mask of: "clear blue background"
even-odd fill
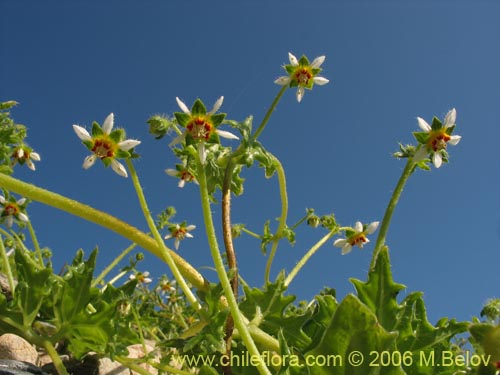
[[[29,126],[29,142],[42,157],[35,173],[23,167],[16,171],[17,177],[107,211],[147,231],[130,179],[124,179],[98,163],[86,172],[80,167],[88,152],[73,132],[72,123],[89,127],[93,119],[101,123],[110,112],[115,112],[116,125],[125,127],[130,137],[142,140],[136,165],[151,209],[155,214],[171,204],[179,210],[176,219],[197,225],[195,239],[182,242],[179,253],[198,267],[212,265],[205,239],[197,188],[192,184],[178,190],[177,181],[163,172],[176,164],[167,140],[153,141],[145,122],[151,114],[177,112],[176,95],[190,105],[198,96],[210,107],[220,95],[226,96],[222,109],[231,119],[242,120],[252,113],[258,125],[279,89],[272,81],[283,74],[282,65],[288,63],[288,51],[311,58],[326,54],[323,73],[331,83],[308,92],[299,105],[292,90],[287,92],[260,140],[279,158],[286,169],[290,204],[289,225],[312,206],[319,214],[334,212],[342,225],[380,220],[405,162],[390,157],[399,142],[413,142],[411,132],[417,130],[416,117],[443,117],[452,106],[458,111],[456,134],[463,136],[460,145],[449,148],[452,162],[430,172],[418,171],[412,176],[397,207],[388,237],[395,280],[408,286],[407,291],[423,290],[431,322],[445,315],[463,320],[479,314],[485,299],[499,295],[500,255],[498,113],[500,94],[500,5],[494,1],[210,1],[0,1],[0,100],[15,100],[21,103],[12,113],[16,121]],[[52,248],[57,268],[69,261],[80,246],[88,252],[96,245],[100,248],[99,267],[103,267],[129,244],[125,240],[94,225],[34,202],[29,213],[42,245]],[[310,299],[325,286],[336,288],[340,298],[354,290],[347,278],[366,279],[374,238],[372,243],[343,257],[330,241],[306,266],[289,289],[301,299]],[[280,207],[276,176],[268,181],[258,168],[243,173],[247,179],[245,196],[234,200],[233,222],[246,222],[251,229],[261,232],[264,220],[278,218]],[[236,244],[241,274],[252,285],[262,286],[265,260],[255,239],[237,239]],[[290,270],[301,255],[324,234],[323,230],[299,230],[296,246],[281,245],[273,269],[273,278],[281,268]],[[149,254],[139,268],[158,278],[167,268]],[[205,268],[203,274],[215,281],[215,272]],[[212,206],[217,222],[220,218],[220,206]]]

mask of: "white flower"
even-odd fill
[[[150,273],[147,271],[145,272],[138,272],[135,274],[129,276],[129,279],[132,280],[136,280],[140,283],[145,284],[151,283],[152,281],[152,279],[148,277]]]
[[[196,179],[192,173],[184,166],[179,165],[178,169],[166,169],[165,171],[168,175],[179,178],[178,186],[179,188],[183,188],[184,187],[186,182],[193,182],[197,184],[198,184],[197,180]]]
[[[434,128],[430,125],[421,117],[417,117],[418,125],[423,132],[424,133],[414,133],[418,141],[424,145],[415,156],[415,161],[419,161],[426,157],[430,153],[434,165],[437,169],[442,165],[443,157],[442,152],[445,151],[448,144],[455,146],[460,142],[462,136],[456,135],[452,135],[456,122],[456,110],[454,108],[449,111],[445,117],[444,122],[441,126]]]
[[[25,208],[21,207],[26,203],[26,198],[21,198],[16,201],[12,200],[14,199],[7,200],[4,196],[0,195],[0,218],[5,220],[7,227],[11,228],[13,224],[15,219],[19,220],[23,222],[28,222],[29,220],[27,215],[21,211]]]
[[[83,168],[87,169],[94,165],[96,159],[101,159],[107,167],[109,164],[115,172],[121,176],[128,177],[126,169],[117,159],[119,157],[128,157],[127,152],[141,143],[142,141],[130,139],[123,140],[124,136],[124,132],[120,129],[112,131],[114,124],[114,115],[112,113],[106,117],[101,129],[103,133],[92,137],[89,132],[84,128],[78,125],[72,125],[76,134],[92,153],[84,159]]]
[[[193,236],[189,232],[195,229],[197,227],[194,225],[190,225],[186,226],[185,224],[177,224],[170,227],[169,228],[170,234],[167,235],[163,238],[168,239],[175,238],[174,246],[176,250],[178,250],[180,243],[180,241],[186,238],[193,238]]]
[[[18,161],[21,165],[26,164],[28,168],[35,172],[36,169],[35,165],[32,161],[40,161],[41,159],[40,155],[36,152],[34,152],[29,146],[23,145],[17,148],[14,152],[12,156],[14,160],[12,164],[16,164]]]
[[[320,66],[322,65],[326,58],[325,56],[320,56],[315,58],[312,63],[309,63],[308,59],[303,55],[299,61],[292,53],[289,52],[289,58],[290,64],[284,67],[289,74],[288,76],[282,76],[275,80],[274,83],[284,86],[289,84],[289,87],[297,87],[296,97],[298,102],[301,102],[306,88],[310,90],[316,84],[321,86],[326,84],[330,81],[323,77],[317,75],[321,70]]]
[[[341,247],[342,249],[342,255],[349,253],[354,245],[358,246],[359,248],[363,248],[363,245],[369,242],[368,238],[365,236],[375,232],[379,224],[378,221],[371,223],[364,228],[363,224],[359,220],[351,230],[346,230],[346,234],[347,238],[343,239],[338,239],[334,242],[334,246]]]

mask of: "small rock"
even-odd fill
[[[32,345],[22,338],[16,335],[8,333],[0,336],[0,359],[8,359],[27,362],[34,364],[38,364],[38,353]]]
[[[42,369],[30,363],[21,361],[5,359],[0,359],[0,375],[47,375]]]

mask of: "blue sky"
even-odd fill
[[[172,204],[179,210],[176,218],[197,225],[195,239],[183,242],[179,253],[198,267],[212,266],[204,236],[198,193],[194,184],[178,190],[177,181],[163,172],[176,164],[167,141],[155,142],[149,134],[146,119],[153,114],[177,112],[176,95],[189,105],[199,97],[210,107],[221,94],[226,98],[221,110],[237,121],[253,114],[257,125],[279,89],[272,81],[283,74],[282,65],[288,63],[288,51],[311,58],[326,54],[322,73],[331,83],[307,93],[299,105],[290,89],[284,97],[260,140],[281,160],[286,170],[290,203],[289,224],[300,218],[309,206],[321,213],[334,212],[341,225],[380,220],[405,163],[391,157],[399,142],[413,143],[411,132],[418,130],[416,118],[443,117],[450,108],[458,109],[456,134],[463,136],[460,145],[450,148],[451,163],[430,172],[417,171],[411,178],[394,215],[388,238],[395,280],[408,286],[407,291],[423,290],[431,322],[443,316],[467,319],[478,314],[487,298],[498,296],[500,253],[500,164],[497,141],[500,137],[496,113],[500,96],[499,4],[493,1],[275,1],[222,1],[214,2],[190,1],[0,1],[0,100],[15,100],[21,103],[13,112],[15,120],[29,126],[29,143],[43,157],[35,172],[20,168],[15,176],[106,211],[147,230],[130,181],[97,164],[86,172],[80,167],[87,151],[73,132],[72,123],[89,127],[93,120],[100,122],[113,111],[116,125],[125,127],[130,138],[142,139],[136,165],[152,211],[156,213]],[[52,248],[57,267],[70,260],[79,247],[88,251],[99,245],[101,266],[105,265],[129,243],[92,224],[33,202],[30,215],[42,245]],[[374,242],[343,257],[330,241],[309,263],[289,289],[301,299],[309,299],[325,286],[336,288],[340,298],[353,290],[348,277],[365,279]],[[266,180],[261,169],[246,170],[245,196],[234,200],[233,222],[243,222],[256,231],[261,231],[265,220],[279,217],[277,178]],[[265,260],[255,239],[237,239],[236,244],[241,274],[250,284],[262,286]],[[299,230],[296,246],[280,245],[272,274],[283,268],[290,270],[303,253],[324,234],[319,230]],[[167,270],[150,254],[140,267],[158,277]],[[210,280],[216,277],[212,270],[202,269]],[[213,206],[214,216],[219,221],[219,206]]]

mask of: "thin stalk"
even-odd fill
[[[234,160],[231,158],[226,168],[223,182],[222,193],[222,220],[223,238],[225,246],[228,265],[228,267],[232,275],[230,282],[233,295],[237,300],[238,294],[238,273],[236,255],[233,242],[231,223],[231,184],[234,168]],[[229,314],[226,321],[225,333],[226,351],[226,355],[230,356],[231,352],[231,346],[234,327],[234,320],[231,314]],[[224,374],[229,375],[232,373],[230,366],[224,366],[223,370]]]
[[[1,187],[30,199],[43,203],[74,215],[94,223],[111,230],[119,234],[140,246],[165,261],[166,259],[163,250],[156,241],[145,233],[134,227],[118,219],[111,215],[79,202],[63,196],[24,182],[4,174],[0,174],[0,187]],[[173,251],[168,251],[184,276],[198,289],[203,290],[207,290],[209,285],[208,281],[195,269],[185,260]]]
[[[157,228],[149,210],[148,206],[134,166],[130,159],[127,159],[126,162],[129,169],[132,181],[138,197],[141,208],[150,230],[159,248],[160,248],[165,260],[186,297],[189,302],[197,311],[201,311],[201,306],[196,297],[191,290],[176,264],[169,250],[166,246]]]
[[[210,201],[204,167],[198,159],[198,180],[200,188],[200,192],[202,208],[208,242],[213,261],[231,312],[235,325],[241,336],[242,340],[250,355],[258,359],[257,368],[260,375],[272,375],[266,366],[251,336],[248,328],[245,323],[242,315],[239,310],[236,298],[233,294],[230,282],[227,275],[220,252],[215,232],[210,205]]]
[[[27,223],[28,228],[33,245],[35,252],[39,262],[39,264],[42,268],[44,267],[43,258],[40,246],[35,232],[30,219]]]
[[[2,259],[3,265],[3,270],[7,278],[11,292],[12,296],[14,296],[16,283],[15,285],[15,283],[10,265],[8,256],[7,255],[2,236],[0,234],[0,254]]]
[[[56,369],[59,375],[69,375],[59,355],[50,341],[46,340],[42,341],[42,345],[49,356],[53,362],[54,366]]]
[[[339,228],[335,228],[332,230],[323,237],[314,245],[310,248],[307,252],[299,261],[285,279],[284,283],[285,287],[288,287],[298,273],[306,263],[317,251],[322,246],[332,237],[339,231]]]
[[[95,287],[113,270],[122,259],[134,249],[137,245],[136,243],[133,243],[121,252],[93,281],[91,287]]]
[[[278,244],[281,238],[286,225],[286,221],[288,213],[288,200],[286,184],[286,180],[285,173],[283,167],[277,158],[273,158],[275,159],[277,175],[278,175],[279,188],[281,201],[281,215],[279,219],[278,229],[275,234],[272,246],[266,266],[265,273],[265,283],[269,283],[271,267],[277,250]]]
[[[377,258],[382,248],[385,244],[387,234],[394,210],[398,202],[404,187],[408,179],[411,175],[414,170],[416,164],[413,160],[413,158],[409,158],[405,167],[400,177],[386,209],[378,234],[370,265],[370,270],[373,270],[376,264]]]
[[[255,141],[262,132],[267,124],[271,116],[273,111],[274,111],[282,96],[286,90],[288,86],[284,85],[286,86],[282,86],[282,87],[273,101],[264,118],[252,137],[252,142]]]

